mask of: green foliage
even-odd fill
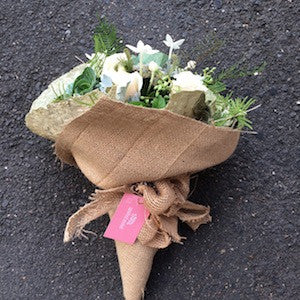
[[[72,82],[70,85],[69,83],[65,89],[63,86],[62,91],[60,88],[58,94],[54,89],[52,85],[50,85],[56,97],[53,101],[55,103],[59,102],[63,100],[65,100],[71,97],[72,96],[73,84]]]
[[[251,105],[253,105],[255,101],[254,99],[250,99],[246,97],[242,99],[237,97],[236,99],[232,98],[232,93],[225,96],[217,95],[215,103],[211,104],[213,113],[211,122],[216,126],[226,126],[234,128],[241,129],[245,127],[252,129],[251,122],[247,117],[247,112]]]
[[[78,76],[74,82],[72,94],[76,94],[83,95],[87,93],[88,92],[92,91],[97,83],[96,75],[92,68],[88,67],[84,69],[83,73],[79,76]]]
[[[178,70],[179,66],[180,68],[180,57],[178,55],[174,54],[172,54],[170,65],[170,69],[168,71],[169,74],[171,74],[175,71]]]
[[[164,108],[166,105],[169,99],[169,96],[171,92],[172,85],[172,81],[170,76],[166,75],[157,81],[157,83],[153,88],[155,92],[155,95],[153,99],[151,104],[153,108]]]
[[[251,69],[250,69],[246,67],[239,68],[239,64],[235,64],[227,69],[222,70],[218,75],[214,76],[214,71],[215,73],[216,68],[206,68],[203,70],[204,82],[207,87],[213,92],[216,93],[220,93],[226,90],[226,85],[223,81],[227,79],[235,79],[244,77],[249,76],[256,75],[260,73],[265,69],[266,63],[262,63],[262,64]]]
[[[152,54],[143,54],[143,58],[142,63],[144,64],[148,64],[152,61],[154,62],[161,67],[163,67],[166,63],[168,60],[168,56],[166,54],[159,52]]]
[[[144,102],[138,101],[130,101],[132,102],[128,102],[133,105],[138,106],[146,107],[146,104]]]
[[[204,80],[203,81],[208,88],[213,92],[215,93],[219,93],[226,90],[226,86],[223,82],[216,80],[213,76],[214,72],[216,68],[215,67],[210,69],[210,68],[206,67],[203,71]]]
[[[145,79],[144,80],[144,84],[142,85],[146,87],[142,89],[142,96],[140,96],[140,101],[134,102],[130,102],[130,104],[159,109],[165,108],[169,100],[169,96],[171,91],[172,81],[170,77],[171,76],[166,75],[161,78],[157,80],[157,82],[154,86],[149,89],[146,85],[149,85],[149,80]]]
[[[217,76],[213,76],[216,68],[206,68],[203,70],[204,82],[207,87],[214,93],[216,97],[215,101],[208,103],[211,112],[212,122],[215,126],[229,126],[229,127],[241,129],[245,127],[252,129],[251,122],[246,116],[249,108],[255,101],[254,99],[250,99],[246,97],[242,99],[240,98],[233,99],[232,92],[224,96],[219,93],[226,91],[226,86],[223,80],[232,78],[231,79],[248,76],[259,74],[264,69],[266,64],[264,63],[259,66],[252,68],[254,69],[242,68],[244,69],[238,68],[238,65],[234,65],[227,69],[220,72]]]
[[[131,73],[133,70],[134,63],[129,50],[126,47],[123,52],[125,53],[126,57],[126,59],[120,61],[121,65],[125,68],[126,72]]]
[[[163,108],[166,106],[166,99],[160,95],[159,95],[155,97],[152,102],[152,108],[162,109]]]
[[[96,54],[98,52],[103,53],[107,56],[111,55],[118,52],[122,51],[123,47],[123,45],[122,40],[118,37],[116,29],[114,25],[108,23],[105,18],[100,18],[99,23],[96,28],[95,28],[93,37],[94,41],[94,49]]]
[[[103,66],[105,59],[105,54],[102,54],[99,52],[95,54],[95,55],[89,63],[90,65],[93,69],[95,71],[96,77],[100,77],[102,72]]]
[[[251,76],[261,73],[265,68],[266,66],[266,62],[261,63],[263,64],[253,67],[255,68],[250,69],[247,67],[241,67],[240,68],[239,63],[237,63],[228,68],[221,71],[217,76],[215,80],[216,81],[220,81],[218,82],[228,79],[235,79],[244,77]]]
[[[146,64],[148,64],[152,61],[159,65],[160,67],[164,67],[168,60],[168,56],[166,54],[159,52],[153,54],[149,54],[143,53],[142,56],[142,64],[148,65]],[[136,64],[140,63],[140,53],[138,56],[132,55],[132,58],[134,65],[138,65]]]
[[[164,96],[168,96],[170,94],[172,85],[172,81],[170,77],[171,76],[165,75],[167,76],[164,76],[160,79],[158,80],[156,85],[154,86],[155,94],[156,96],[160,95]]]
[[[206,86],[214,93],[220,93],[226,90],[226,84],[224,84],[224,83],[220,81],[215,81],[217,82],[213,82],[213,84],[209,85]]]

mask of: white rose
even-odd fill
[[[185,71],[175,75],[174,76],[175,80],[173,80],[172,93],[180,92],[181,91],[198,91],[196,90],[203,91],[205,94],[205,98],[207,103],[211,102],[215,102],[216,96],[212,91],[207,88],[203,82],[204,77],[199,75],[196,75],[189,71]]]
[[[184,91],[195,91],[197,90],[206,92],[209,90],[208,89],[203,82],[204,77],[199,75],[196,75],[189,71],[184,71],[180,73],[175,75],[174,76],[175,80],[173,80],[173,85],[172,90],[173,92]]]

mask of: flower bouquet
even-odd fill
[[[61,161],[78,167],[89,180],[97,186],[96,192],[90,196],[91,202],[82,207],[69,218],[64,235],[64,243],[78,237],[86,237],[85,225],[105,214],[109,214],[111,221],[104,235],[115,240],[125,299],[130,300],[141,299],[151,270],[153,258],[158,249],[167,247],[171,242],[182,243],[182,239],[177,230],[179,220],[186,223],[194,230],[211,220],[208,207],[188,201],[190,175],[199,171],[223,162],[234,152],[239,139],[241,130],[245,127],[251,128],[251,123],[246,116],[255,100],[246,98],[233,98],[231,93],[225,93],[226,86],[218,76],[214,76],[215,68],[206,68],[199,74],[195,73],[196,61],[188,61],[185,67],[180,67],[179,52],[184,40],[175,41],[167,34],[164,44],[170,49],[167,55],[139,41],[136,47],[129,45],[124,46],[118,37],[115,28],[102,19],[94,34],[95,53],[87,56],[89,62],[84,62],[51,83],[48,88],[33,102],[30,112],[26,116],[26,125],[33,132],[55,142],[55,153]]]

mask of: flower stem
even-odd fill
[[[140,74],[143,78],[143,54],[141,51],[140,56],[140,62],[139,60],[140,68]]]
[[[172,45],[169,50],[169,57],[168,55],[169,62],[171,60],[173,49]]]
[[[152,85],[153,83],[154,78],[156,71],[152,71],[154,72],[151,72],[151,75],[149,85],[147,91],[147,93],[149,93]]]

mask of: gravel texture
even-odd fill
[[[299,63],[297,22],[300,4],[293,0],[213,1],[155,1],[151,0],[131,1],[66,1],[18,1],[0,1],[1,59],[0,118],[1,122],[0,249],[0,299],[121,299],[121,283],[113,242],[102,237],[109,218],[105,217],[90,224],[88,228],[97,232],[98,236],[87,241],[81,239],[64,246],[62,240],[64,227],[69,216],[85,203],[93,187],[76,169],[66,166],[62,172],[53,154],[51,143],[30,133],[24,125],[24,117],[32,102],[54,78],[66,72],[78,63],[74,56],[84,57],[85,52],[92,53],[91,34],[99,15],[104,15],[116,25],[127,43],[134,44],[140,39],[166,51],[161,42],[167,32],[177,38],[186,38],[185,49],[190,50],[209,32],[215,31],[227,43],[217,54],[202,63],[227,67],[238,61],[247,61],[254,65],[266,60],[268,66],[263,75],[232,82],[238,95],[252,95],[263,107],[250,114],[258,135],[244,134],[234,155],[224,164],[200,173],[192,200],[211,206],[213,222],[193,233],[182,224],[179,232],[188,237],[184,245],[173,245],[157,254],[147,287],[146,299],[300,299],[296,264],[299,251],[298,237],[299,217],[299,103],[297,84]]]

